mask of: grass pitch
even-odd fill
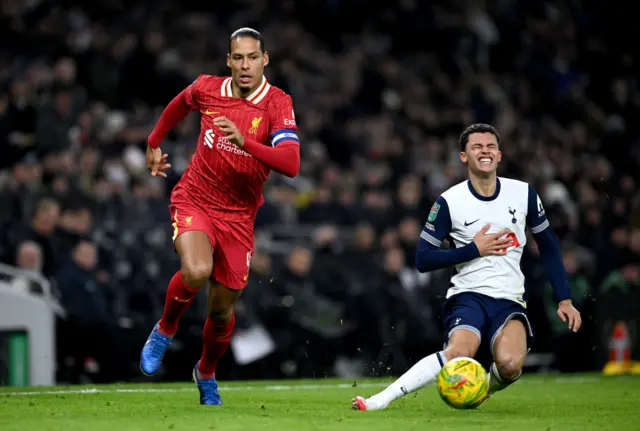
[[[260,431],[273,430],[281,431],[334,430],[364,431],[387,430],[493,430],[500,429],[521,431],[536,430],[580,430],[640,430],[640,377],[603,377],[595,374],[552,377],[527,376],[508,389],[495,395],[475,411],[459,411],[449,408],[439,398],[434,385],[395,402],[386,411],[368,412],[350,411],[351,398],[356,395],[370,396],[388,384],[389,380],[366,379],[357,382],[331,379],[271,382],[238,382],[220,384],[224,406],[208,407],[198,405],[198,394],[194,384],[135,384],[34,388],[0,388],[0,431],[71,431],[186,430]]]

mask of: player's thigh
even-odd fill
[[[212,272],[213,266],[213,251],[215,247],[215,239],[208,219],[198,208],[188,205],[171,205],[174,247],[180,256],[182,275],[187,284],[198,282],[206,282]]]
[[[208,312],[210,316],[226,321],[231,318],[234,306],[238,298],[239,298],[243,290],[235,290],[227,287],[221,283],[212,280],[209,282],[208,295]]]
[[[445,329],[445,353],[448,360],[463,356],[468,357],[474,357],[481,345],[483,336],[487,322],[487,316],[480,297],[472,293],[461,293],[451,297],[447,300],[443,309],[443,321]]]
[[[216,282],[221,284],[231,290],[241,290],[246,286],[248,279],[251,259],[253,252],[253,231],[252,226],[244,223],[221,222],[216,225],[216,248],[214,251],[214,264],[212,277]]]
[[[497,335],[493,344],[493,349],[494,359],[498,362],[503,362],[507,359],[512,360],[516,360],[523,363],[528,349],[527,344],[527,336],[524,323],[518,319],[510,319],[504,326]]]

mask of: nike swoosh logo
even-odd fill
[[[208,109],[205,111],[205,115],[210,115],[219,114],[219,112],[217,111],[213,111]]]
[[[465,220],[464,224],[466,228],[467,227],[473,224],[479,220],[480,219],[477,219],[471,222],[466,222]]]

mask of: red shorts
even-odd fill
[[[213,251],[213,270],[211,276],[214,280],[233,290],[242,290],[247,284],[250,262],[253,252],[253,222],[231,222],[212,218],[208,216],[206,211],[193,204],[181,202],[179,203],[172,203],[169,207],[172,219],[173,235],[173,242],[181,234],[188,231],[202,231],[207,234]]]

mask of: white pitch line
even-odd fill
[[[196,387],[188,388],[124,388],[102,389],[95,388],[60,390],[27,391],[21,392],[0,392],[0,396],[49,395],[80,394],[115,393],[167,393],[190,392],[196,391]],[[265,390],[270,391],[301,390],[336,389],[386,387],[390,383],[358,383],[354,388],[353,384],[344,383],[342,384],[318,384],[296,385],[241,386],[220,386],[221,392],[234,391]],[[588,377],[561,376],[551,380],[555,383],[590,383],[602,381],[598,376]],[[540,384],[549,382],[549,380],[527,379],[523,381],[518,381],[517,384]],[[616,380],[624,379],[624,377],[615,377]]]
[[[198,390],[195,387],[191,388],[130,388],[132,389],[123,388],[105,389],[91,388],[72,390],[51,390],[35,391],[13,392],[0,392],[0,396],[41,395],[87,394],[108,393],[165,393],[192,392]],[[220,386],[221,392],[234,391],[264,390],[273,391],[296,390],[335,389],[342,389],[353,388],[353,384],[337,384],[327,385],[318,384],[314,385],[281,385],[259,386]],[[383,387],[389,385],[384,383],[362,383],[355,386],[356,387]]]

